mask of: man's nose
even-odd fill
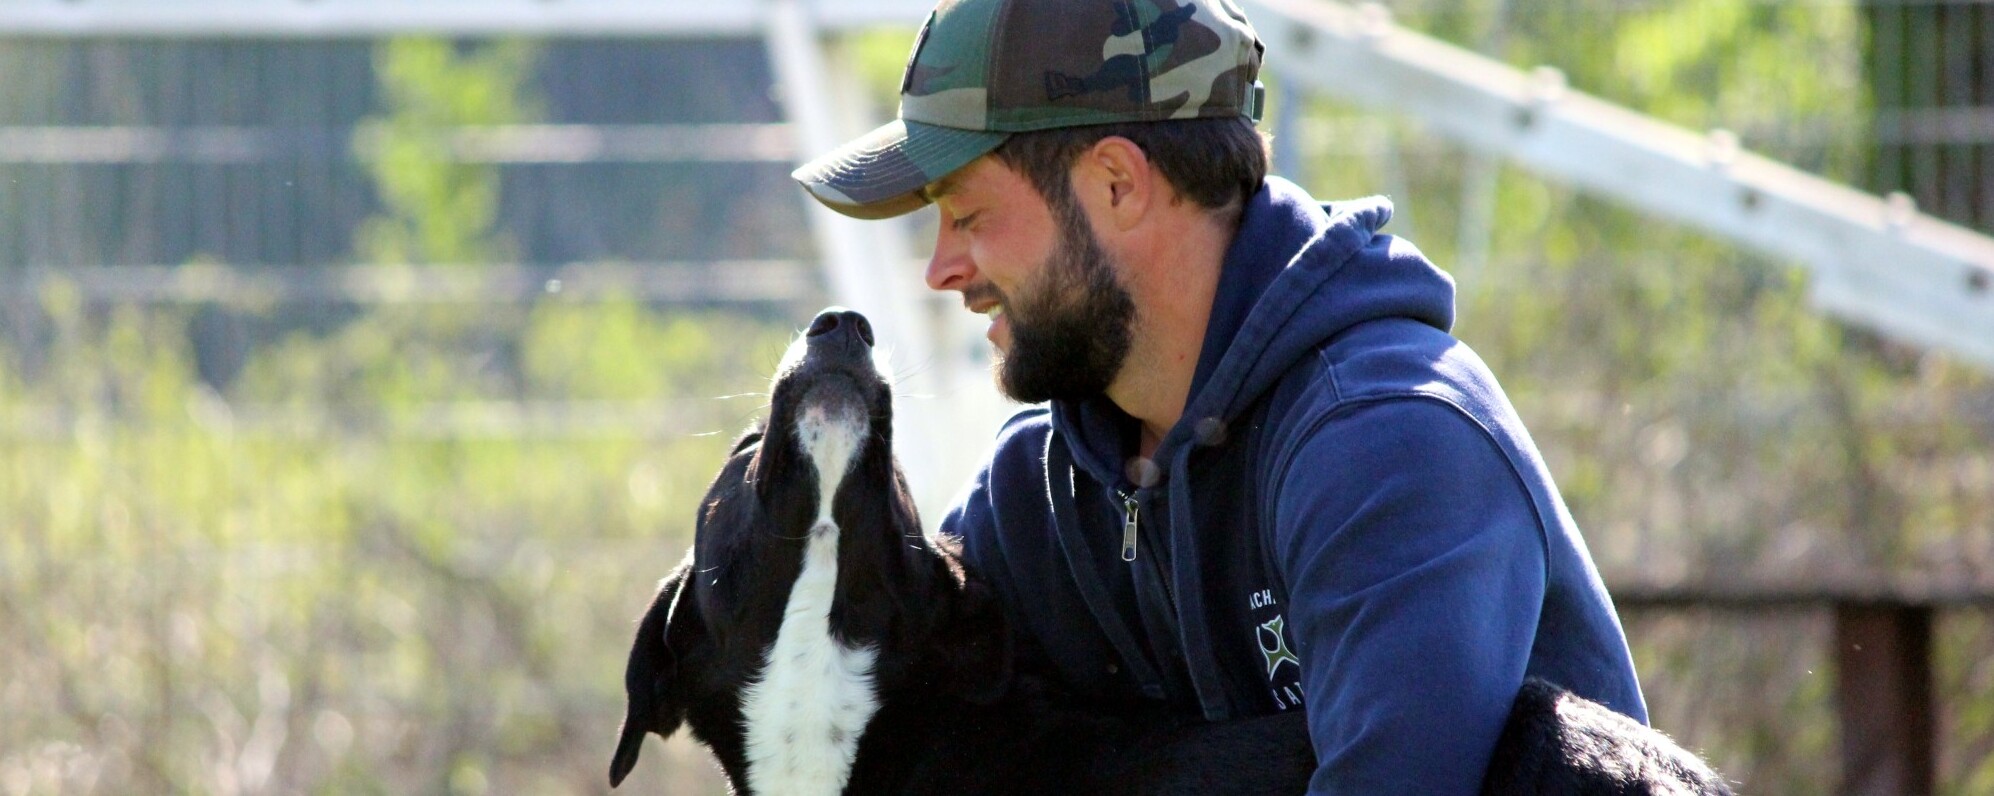
[[[965,236],[949,228],[949,220],[945,215],[941,220],[934,251],[925,271],[925,282],[931,290],[939,291],[960,290],[974,281],[976,269],[970,257]]]

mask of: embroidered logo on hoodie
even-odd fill
[[[1278,615],[1273,619],[1259,625],[1258,636],[1262,652],[1266,659],[1270,681],[1274,678],[1280,666],[1284,664],[1293,664],[1299,668],[1300,661],[1288,648],[1284,633],[1285,622],[1283,616]]]
[[[1300,676],[1301,660],[1291,651],[1285,630],[1285,616],[1275,611],[1277,604],[1269,588],[1252,592],[1249,602],[1257,618],[1271,616],[1257,625],[1255,633],[1258,646],[1267,668],[1270,695],[1278,709],[1285,710],[1301,707],[1304,699]]]

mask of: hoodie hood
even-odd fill
[[[1238,231],[1227,252],[1185,411],[1150,459],[1158,469],[1144,471],[1165,478],[1181,477],[1181,461],[1195,443],[1215,441],[1232,421],[1277,382],[1282,373],[1325,342],[1360,324],[1387,318],[1411,319],[1447,332],[1454,321],[1454,284],[1410,243],[1378,232],[1391,218],[1392,204],[1382,196],[1320,205],[1291,182],[1270,176],[1243,211]],[[1154,483],[1135,483],[1124,464],[1135,455],[1136,422],[1104,396],[1051,403],[1053,427],[1068,440],[1077,465],[1101,483],[1149,487]]]

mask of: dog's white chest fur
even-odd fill
[[[776,639],[769,649],[761,677],[745,690],[743,704],[750,789],[761,796],[805,796],[841,793],[847,783],[861,733],[878,706],[873,677],[877,649],[870,647],[849,648],[831,636],[829,618],[837,577],[838,528],[831,516],[832,500],[867,431],[863,416],[837,416],[818,407],[805,408],[795,427],[798,438],[816,466],[820,488],[818,514],[806,544],[802,568],[792,589]]]

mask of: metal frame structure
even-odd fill
[[[1251,16],[1270,48],[1270,68],[1296,86],[1415,117],[1442,135],[1545,174],[1810,268],[1813,300],[1829,314],[1913,344],[1938,348],[1994,368],[1994,238],[1919,213],[1907,196],[1873,196],[1746,152],[1728,131],[1693,132],[1570,90],[1554,68],[1526,72],[1394,25],[1384,8],[1317,0],[1247,0]],[[766,36],[801,152],[816,152],[861,130],[854,120],[836,118],[830,96],[843,82],[827,66],[824,33],[920,20],[929,6],[925,0],[753,0],[731,3],[634,3],[612,0],[214,0],[197,4],[126,0],[0,0],[0,35],[69,36],[167,36],[210,35],[332,37],[418,32],[465,35]],[[904,233],[893,225],[857,225],[813,208],[812,217],[838,302],[889,310],[895,317],[924,318],[897,279],[880,270],[906,260]],[[937,349],[925,335],[899,337],[901,350],[927,362]]]
[[[1396,26],[1380,5],[1354,7],[1327,0],[1243,0],[1270,51],[1268,67],[1289,85],[1410,116],[1460,144],[1809,268],[1814,303],[1838,318],[1994,368],[1994,238],[1919,213],[1909,196],[1872,196],[1745,151],[1731,132],[1686,130],[1571,90],[1555,68],[1524,71]],[[827,34],[879,25],[912,25],[926,14],[930,0],[736,0],[732,2],[567,0],[0,0],[0,37],[364,37],[391,34],[678,37],[760,37],[766,40],[796,155],[820,153],[866,129],[850,79],[825,45]],[[871,313],[901,367],[922,371],[918,385],[902,384],[902,391],[938,400],[901,402],[899,445],[918,499],[930,518],[983,448],[970,420],[994,423],[1002,410],[975,360],[975,319],[916,297],[905,224],[853,222],[809,202],[805,200],[834,301]],[[1840,646],[1884,652],[1842,659],[1842,714],[1852,732],[1844,748],[1851,792],[1930,792],[1932,755],[1929,600],[1900,594],[1880,599],[1836,593],[1799,600],[1836,606]],[[614,147],[610,141],[574,141],[570,131],[537,128],[507,139],[514,157],[547,157],[568,147]],[[1722,605],[1722,596],[1673,586],[1649,593],[1637,587],[1624,595],[1632,606]],[[201,143],[145,139],[111,141],[113,156],[129,158]],[[0,149],[30,160],[48,144],[31,131],[0,131]],[[236,141],[226,129],[207,138],[251,149],[268,142]],[[628,144],[630,158],[681,156]],[[753,159],[777,148],[767,144],[742,155]]]
[[[1268,68],[1290,85],[1413,117],[1456,142],[1810,268],[1813,300],[1826,312],[1909,343],[1937,348],[1994,368],[1994,239],[1919,213],[1906,196],[1872,196],[1744,151],[1728,132],[1695,133],[1570,90],[1556,69],[1521,70],[1394,25],[1386,9],[1320,0],[1245,0],[1269,52]],[[747,0],[719,3],[594,0],[211,0],[195,4],[141,0],[0,0],[0,34],[46,37],[149,37],[214,36],[329,38],[394,34],[764,38],[785,110],[792,154],[805,158],[864,132],[868,125],[852,79],[825,43],[836,32],[917,22],[929,10],[928,0]],[[954,483],[940,474],[967,472],[981,446],[953,444],[941,437],[983,439],[1007,410],[988,387],[976,346],[977,320],[962,313],[940,313],[908,280],[912,248],[905,224],[854,222],[809,202],[805,204],[833,300],[878,318],[897,367],[918,373],[902,391],[928,400],[902,401],[900,446],[922,507],[936,517]],[[614,140],[578,140],[570,131],[534,127],[525,138],[505,129],[500,155],[541,159],[573,150],[613,150]],[[10,150],[33,149],[31,130],[0,134]],[[491,141],[465,141],[469,156],[493,157]],[[759,159],[776,148],[765,143],[732,156]],[[636,160],[684,154],[631,151]]]
[[[529,163],[792,162],[795,156],[788,124],[646,124],[600,125],[524,124],[457,128],[445,142],[457,162],[498,164]],[[96,164],[173,162],[222,164],[262,162],[276,157],[306,155],[343,156],[354,149],[361,158],[377,157],[378,141],[365,139],[355,142],[317,130],[274,130],[256,127],[204,126],[163,127],[99,126],[0,126],[0,163]]]
[[[1917,345],[1947,350],[1987,367],[1994,367],[1994,238],[1919,213],[1907,196],[1877,197],[1742,150],[1735,135],[1718,129],[1702,135],[1568,89],[1561,73],[1547,67],[1527,72],[1396,26],[1380,6],[1356,8],[1319,0],[1253,0],[1253,20],[1270,47],[1270,66],[1298,85],[1416,117],[1452,140],[1509,158],[1533,170],[1810,268],[1813,301],[1829,314]]]
[[[753,37],[768,32],[769,21],[786,0],[742,0],[735,2],[592,0],[204,0],[198,3],[145,0],[0,0],[0,33],[16,35],[114,37],[227,36],[326,38],[428,33],[450,35]],[[917,23],[931,4],[905,0],[816,0],[796,3],[816,25],[832,29]]]
[[[763,160],[775,149],[768,133],[787,134],[788,152],[807,158],[863,133],[870,125],[852,79],[825,42],[840,31],[919,22],[930,6],[925,0],[754,0],[718,3],[579,0],[213,0],[196,4],[134,0],[0,0],[0,36],[127,38],[206,36],[316,39],[411,34],[465,36],[763,38],[788,122],[726,131],[729,141],[720,159]],[[983,445],[959,443],[959,439],[988,440],[1009,409],[993,391],[974,343],[982,327],[964,313],[938,313],[909,280],[912,247],[904,224],[859,222],[822,208],[799,192],[796,201],[804,202],[832,301],[871,316],[899,379],[896,444],[924,517],[938,518],[963,474],[972,470]],[[454,142],[467,160],[553,160],[576,151],[612,151],[632,160],[686,159],[686,141],[714,137],[708,126],[688,125],[602,131],[530,126],[461,131]],[[47,130],[0,129],[0,160],[44,161],[82,149],[99,160],[143,160],[166,153],[199,155],[208,160],[240,159],[285,142],[267,142],[234,130],[158,131],[117,129],[51,142]]]

